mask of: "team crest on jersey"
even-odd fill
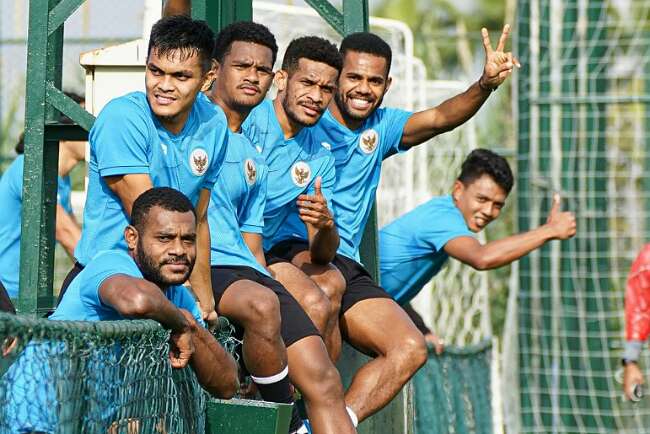
[[[303,161],[299,161],[292,166],[291,171],[291,176],[293,181],[296,186],[301,187],[305,187],[309,182],[311,178],[311,171],[310,167],[307,163]]]
[[[207,171],[209,159],[207,153],[204,149],[200,148],[195,148],[191,153],[189,159],[189,163],[193,173],[197,176],[202,176]]]
[[[244,163],[244,170],[246,181],[249,186],[252,186],[256,181],[257,173],[257,169],[255,164],[253,160],[251,159],[246,159]]]
[[[366,129],[361,135],[359,141],[359,146],[362,151],[366,154],[370,154],[374,152],[377,146],[379,141],[379,137],[377,132],[373,129]]]

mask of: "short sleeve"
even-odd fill
[[[100,253],[92,259],[84,269],[83,277],[83,281],[79,282],[80,291],[80,295],[83,304],[94,307],[101,306],[105,306],[100,297],[99,293],[99,289],[105,280],[115,275],[120,274],[142,279],[142,275],[134,261],[126,252],[111,251]]]
[[[113,100],[102,110],[92,128],[89,137],[91,152],[95,155],[99,173],[101,177],[141,173],[149,174],[148,143],[150,139],[150,131],[147,116],[151,115],[145,112],[135,101],[127,97],[123,97]]]
[[[264,225],[264,215],[267,193],[267,180],[268,168],[263,164],[257,164],[257,170],[259,171],[257,180],[250,193],[250,199],[244,208],[240,223],[241,232],[255,233],[262,234]]]
[[[435,216],[436,225],[427,225],[424,221],[422,227],[429,227],[430,229],[426,231],[417,231],[424,238],[423,242],[436,251],[441,251],[450,240],[460,237],[468,236],[473,237],[474,235],[468,228],[462,216],[457,210],[450,209]]]
[[[394,108],[383,108],[380,115],[381,117],[380,122],[383,128],[382,135],[380,139],[381,152],[384,159],[402,151],[401,144],[404,128],[406,123],[411,116],[412,112]]]

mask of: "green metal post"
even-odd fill
[[[196,19],[201,19],[207,21],[213,31],[217,32],[228,24],[239,21],[252,21],[252,0],[194,0],[192,3],[192,17]]]
[[[67,137],[78,139],[85,137],[86,133],[76,126],[67,126],[56,133],[56,122],[60,112],[65,114],[88,130],[95,119],[60,92],[63,48],[63,23],[85,0],[30,0],[25,118],[25,165],[23,179],[23,194],[20,281],[20,288],[17,310],[21,313],[37,314],[47,312],[53,305],[52,281],[53,277],[55,213],[58,160],[58,141]]]
[[[55,209],[58,155],[58,141],[45,141],[45,121],[54,121],[57,115],[56,111],[45,104],[47,83],[60,87],[63,34],[63,27],[48,36],[49,11],[59,4],[60,0],[31,0],[29,10],[29,24],[27,68],[29,75],[26,88],[25,133],[25,153],[22,230],[21,245],[20,291],[17,306],[18,312],[29,313],[39,313],[52,306],[52,288],[54,249]]]

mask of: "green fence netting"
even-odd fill
[[[172,369],[168,360],[168,332],[152,321],[78,322],[53,321],[0,314],[0,433],[32,432],[63,433],[171,433],[204,432],[204,410],[205,396],[190,368]]]
[[[486,340],[479,344],[461,348],[447,347],[442,355],[435,355],[431,349],[427,364],[414,376],[415,406],[415,434],[492,434],[490,365],[491,357],[491,340]]]

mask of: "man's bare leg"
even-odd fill
[[[339,322],[331,319],[333,310],[330,302],[327,296],[309,276],[292,264],[287,262],[279,262],[268,267],[274,275],[275,280],[279,281],[298,302],[307,314],[322,335],[331,359],[336,360],[334,356],[338,357],[340,353],[340,334],[338,327],[334,328]],[[338,335],[338,341],[334,335]],[[338,318],[338,308],[336,315]]]
[[[339,374],[329,357],[322,339],[318,336],[308,336],[290,345],[287,350],[290,370],[289,376],[292,382],[301,392],[314,433],[321,434],[350,434],[356,432],[345,406],[343,389]]]
[[[375,358],[357,371],[345,396],[346,405],[352,409],[360,421],[372,415],[388,404],[408,381],[426,361],[427,350],[424,338],[400,306],[389,298],[374,298],[360,301],[345,312],[341,319],[341,329],[346,340],[357,349]]]
[[[281,322],[279,302],[277,296],[269,289],[255,282],[248,280],[241,280],[235,282],[226,289],[219,302],[218,309],[219,313],[231,319],[242,326],[244,330],[243,347],[243,358],[249,372],[253,375],[259,377],[266,377],[274,375],[283,370],[287,365],[286,349],[280,335],[280,326]]]
[[[342,340],[339,325],[339,313],[343,294],[346,288],[346,282],[344,277],[338,269],[332,264],[323,265],[313,264],[311,261],[311,255],[307,250],[299,253],[293,258],[292,263],[303,271],[325,293],[329,300],[330,304],[330,313],[327,328],[328,332],[324,337],[331,359],[336,362],[340,356]]]

